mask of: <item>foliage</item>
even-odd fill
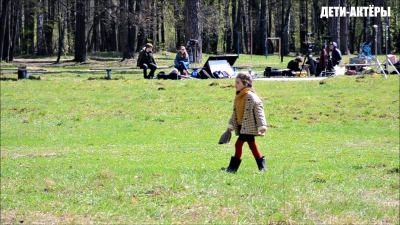
[[[321,8],[330,4],[329,0],[296,1],[290,0],[277,1],[273,0],[240,1],[224,0],[226,1],[199,0],[200,7],[199,24],[202,34],[194,38],[189,28],[188,24],[193,16],[185,12],[187,4],[180,0],[153,0],[149,1],[139,0],[84,0],[80,1],[64,0],[57,1],[55,5],[49,0],[43,0],[43,10],[38,10],[38,1],[18,0],[9,2],[10,6],[4,8],[2,14],[8,13],[9,17],[4,17],[1,23],[5,28],[3,36],[4,48],[1,53],[3,60],[13,60],[13,53],[17,55],[46,53],[50,55],[58,50],[73,54],[75,45],[83,43],[89,52],[118,51],[123,58],[130,57],[129,52],[136,52],[143,46],[146,41],[151,40],[155,46],[155,51],[175,51],[181,44],[185,44],[191,38],[201,39],[201,50],[208,54],[223,53],[244,53],[265,54],[265,34],[269,37],[282,37],[282,23],[290,23],[283,39],[284,45],[283,52],[302,52],[302,43],[305,39],[304,35],[309,32],[314,34],[313,40],[316,44],[317,51],[325,41],[323,37],[328,35],[328,21],[333,18],[324,19],[320,17]],[[378,40],[378,54],[385,51],[384,28],[382,24],[386,18],[350,17],[347,32],[341,32],[341,36],[348,35],[349,49],[352,54],[357,54],[362,43],[371,41],[372,30],[371,25],[377,23],[379,27]],[[389,19],[389,52],[399,52],[400,42],[398,38],[400,33],[399,18],[399,6],[395,0],[391,0],[378,3],[383,7],[391,7],[391,15]],[[86,29],[81,32],[77,27],[74,9],[74,3],[84,2]],[[380,1],[346,1],[349,7],[367,6]],[[75,32],[87,34],[83,41],[74,40]],[[46,43],[32,43],[43,39],[37,37],[37,33],[45,33]],[[267,6],[267,18],[260,18],[264,15],[260,12],[262,4]],[[276,41],[268,41],[269,50],[278,48]],[[43,18],[45,26],[37,26],[38,17]],[[285,15],[289,15],[287,20],[282,20]],[[38,51],[38,46],[45,49]],[[57,42],[61,38],[62,42]]]

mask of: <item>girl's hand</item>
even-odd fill
[[[228,132],[232,132],[233,130],[228,128],[227,130]]]
[[[262,135],[263,134],[266,132],[266,129],[263,129],[259,131]]]

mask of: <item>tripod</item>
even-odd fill
[[[374,61],[377,66],[380,70],[380,73],[381,71],[384,75],[386,79],[387,77],[386,72],[384,71],[381,64],[376,56],[375,57],[371,57],[371,60]]]
[[[314,61],[310,55],[312,50],[313,49],[308,49],[308,50],[305,56],[304,55],[303,63],[301,67],[302,70],[300,71],[303,72],[303,71],[307,72],[307,76],[311,75],[310,74],[310,67],[311,69],[315,74],[315,68]],[[308,66],[306,71],[304,68],[304,66],[307,59],[309,63],[309,68]]]
[[[385,65],[390,64],[399,76],[400,76],[400,73],[397,69],[393,64],[390,59],[389,60],[387,55],[386,54],[386,58],[385,61],[381,64],[385,64],[385,63],[387,64]],[[388,66],[387,65],[386,67],[387,72],[388,70]]]
[[[385,78],[387,78],[387,76],[380,63],[377,57],[377,30],[378,26],[377,25],[373,25],[373,27],[375,31],[374,39],[375,43],[375,57],[371,57],[372,60],[376,62],[375,63],[379,66],[378,67],[383,74],[384,74]]]
[[[385,46],[386,50],[386,58],[384,62],[385,64],[385,68],[389,74],[388,66],[389,67],[388,65],[389,63],[400,77],[400,74],[396,67],[393,64],[391,59],[389,59],[388,50],[389,52],[388,47],[388,38],[389,40],[388,32],[389,26],[388,22],[388,18],[386,18],[386,22],[383,23],[383,24],[385,27],[385,36],[386,42]]]

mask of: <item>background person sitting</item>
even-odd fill
[[[176,55],[174,62],[174,66],[180,73],[180,75],[184,75],[184,71],[187,73],[185,74],[189,74],[188,71],[190,64],[190,62],[188,54],[186,50],[185,46],[181,46],[179,51]]]
[[[139,52],[139,54],[137,62],[137,68],[139,68],[143,69],[143,71],[144,79],[150,79],[154,77],[154,74],[157,68],[157,65],[152,52],[153,45],[149,43],[147,43],[144,49]],[[150,72],[147,76],[147,69],[150,69]]]

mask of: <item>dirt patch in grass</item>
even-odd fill
[[[25,157],[29,158],[40,157],[55,157],[58,155],[55,153],[51,153],[35,154],[21,154],[15,153],[14,155],[13,153],[13,158],[20,158]]]
[[[5,211],[1,210],[1,224],[45,224],[94,224],[91,219],[81,215],[70,215],[65,213],[61,215],[55,215],[51,213],[35,212],[30,212],[25,215],[19,215],[17,210]]]

